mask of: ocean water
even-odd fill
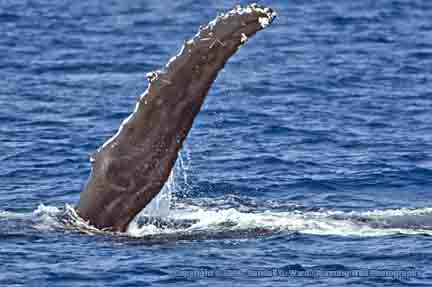
[[[274,23],[242,47],[219,75],[196,121],[170,179],[160,196],[145,209],[124,234],[113,234],[93,229],[75,215],[74,209],[90,171],[89,155],[115,133],[122,120],[132,111],[137,97],[147,88],[146,73],[161,68],[180,48],[183,41],[193,36],[201,25],[238,3],[234,1],[142,1],[0,0],[0,286],[432,286],[432,2],[416,0],[343,1],[339,0],[265,1],[279,13]]]

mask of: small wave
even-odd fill
[[[170,215],[170,221],[175,222],[187,222],[188,225],[167,225],[148,224],[140,225],[136,222],[130,225],[128,232],[129,236],[140,237],[157,234],[170,234],[178,232],[199,233],[206,232],[214,234],[229,234],[236,231],[259,230],[259,233],[275,233],[279,232],[298,233],[318,235],[351,236],[384,236],[398,234],[417,234],[432,235],[432,208],[416,209],[381,210],[362,212],[352,212],[330,211],[309,212],[302,210],[286,212],[274,212],[270,211],[260,212],[242,212],[233,208],[218,210],[210,210],[195,206],[189,206],[184,210],[177,210]]]
[[[0,219],[15,220],[27,220],[31,222],[33,228],[40,230],[65,230],[79,232],[93,235],[100,234],[120,235],[135,238],[164,240],[193,239],[209,239],[232,238],[255,237],[280,233],[362,237],[401,235],[432,235],[432,208],[379,210],[359,212],[348,212],[324,210],[314,211],[300,207],[289,211],[242,211],[236,208],[217,209],[190,204],[179,204],[177,208],[162,216],[152,213],[143,212],[132,221],[126,233],[115,233],[98,229],[90,225],[78,215],[73,207],[66,205],[62,208],[40,204],[37,209],[30,213],[16,213],[4,211],[0,211]]]

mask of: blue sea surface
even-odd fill
[[[343,0],[265,1],[279,13],[274,23],[245,44],[219,74],[193,127],[171,177],[160,196],[145,209],[123,235],[94,231],[78,218],[73,210],[90,172],[89,155],[114,134],[122,121],[132,112],[137,98],[147,87],[146,73],[161,68],[199,28],[218,14],[240,3],[230,0],[147,1],[121,0],[95,1],[0,0],[0,286],[419,286],[432,286],[432,1],[410,0],[347,1]]]

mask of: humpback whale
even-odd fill
[[[251,4],[244,7],[238,6],[226,13],[220,15],[206,25],[201,27],[193,38],[185,42],[178,55],[172,58],[161,71],[152,72],[147,74],[149,85],[146,91],[139,98],[132,114],[124,120],[116,134],[102,145],[90,158],[91,172],[85,188],[81,193],[79,203],[76,210],[81,217],[96,228],[124,232],[133,218],[158,194],[166,182],[175,163],[183,143],[194,121],[213,82],[230,57],[251,37],[271,23],[277,14],[270,8],[255,4]]]

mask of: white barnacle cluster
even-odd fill
[[[258,20],[262,28],[266,28],[273,20],[276,16],[277,15],[274,11],[267,7],[260,7],[255,5],[254,7],[253,5],[255,11],[261,14],[265,14],[267,16],[263,17],[259,17]]]
[[[172,84],[171,80],[167,77],[166,73],[161,72],[163,71],[157,70],[159,71],[155,71],[147,73],[146,75],[149,82],[152,83],[158,80],[164,84],[165,85],[170,85]]]
[[[200,42],[210,42],[209,47],[211,48],[218,44],[225,47],[225,43],[219,39],[213,37],[212,33],[214,27],[220,22],[225,23],[233,16],[254,14],[259,16],[257,20],[262,28],[266,28],[278,14],[268,7],[261,6],[255,3],[243,7],[239,5],[226,13],[222,13],[217,17],[206,25],[202,25],[193,38],[186,42],[184,44],[177,55],[171,58],[165,66],[165,69],[169,69],[170,65],[182,55],[186,53],[191,54],[192,52],[192,48],[196,43],[197,38]],[[153,73],[148,73],[147,77],[150,83],[156,80],[161,79],[160,75]],[[245,27],[248,23],[246,21],[247,17],[239,17],[241,25]],[[241,44],[245,43],[248,39],[246,34],[242,33],[240,38]],[[166,81],[162,79],[165,84],[172,84],[169,80]]]
[[[244,33],[241,33],[241,37],[240,40],[242,44],[246,42],[247,42],[248,38]]]
[[[273,10],[267,7],[263,7],[256,4],[256,2],[245,7],[237,6],[229,13],[234,14],[240,14],[238,15],[246,14],[257,13],[260,15],[265,15],[258,18],[258,21],[262,28],[264,28],[268,26],[277,15]]]
[[[252,4],[245,7],[241,7],[240,5],[235,6],[235,8],[229,12],[231,13],[229,14],[239,14],[239,15],[252,13],[253,12],[252,7],[255,4]]]
[[[259,17],[259,19],[258,20],[262,28],[263,28],[267,27],[270,23],[270,22],[269,18],[265,17]]]
[[[154,71],[150,72],[149,71],[146,75],[147,78],[150,83],[153,82],[158,79],[158,73]]]

